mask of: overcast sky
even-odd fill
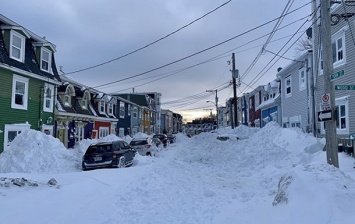
[[[278,0],[260,1],[236,0],[217,0],[213,1],[201,0],[71,0],[0,0],[1,13],[10,19],[51,42],[57,46],[55,55],[57,66],[61,66],[67,75],[86,85],[107,93],[118,92],[122,93],[135,91],[136,92],[160,92],[162,96],[162,107],[182,114],[189,121],[192,116],[207,116],[210,112],[206,108],[214,108],[213,104],[205,101],[214,101],[214,93],[207,93],[206,90],[218,89],[219,106],[225,105],[226,99],[233,96],[232,86],[223,88],[231,79],[231,55],[235,53],[236,66],[242,78],[240,86],[237,91],[238,96],[253,89],[247,89],[246,83],[254,88],[260,85],[264,85],[276,78],[277,67],[283,67],[291,62],[288,58],[293,59],[297,54],[294,43],[310,25],[310,22],[303,24],[312,10],[310,4],[284,17],[280,25],[281,29],[274,34],[266,49],[249,72],[248,68],[255,60],[278,20],[287,5],[290,12],[312,1],[309,0],[282,1]],[[104,65],[80,72],[76,71],[110,61],[113,61]],[[149,45],[184,26],[186,27],[156,43]],[[118,60],[113,60],[139,49],[148,45],[149,46]],[[281,53],[284,58],[272,60],[282,47]],[[188,26],[186,25],[217,8],[218,9]],[[273,20],[275,21],[256,29],[254,28]],[[121,81],[132,76],[137,77]],[[223,7],[218,7],[227,2]]]

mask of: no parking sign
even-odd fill
[[[331,110],[330,99],[330,94],[328,93],[324,94],[322,96],[322,103],[321,107],[322,105],[322,109],[323,111],[326,110]]]

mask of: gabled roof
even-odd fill
[[[34,44],[39,40],[33,38],[33,33],[13,22],[9,24],[7,23],[8,19],[6,20],[0,13],[0,64],[11,69],[18,69],[28,73],[32,75],[32,74],[36,75],[34,77],[49,79],[57,81],[61,80],[58,73],[55,62],[54,55],[53,53],[51,63],[52,73],[46,72],[41,70],[35,52],[33,48]],[[11,27],[16,27],[16,29],[21,29],[26,36],[30,34],[31,38],[26,38],[25,45],[25,53],[24,62],[20,62],[9,57],[9,51],[5,45],[4,38],[2,30]]]

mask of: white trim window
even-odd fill
[[[17,75],[13,75],[12,97],[11,108],[16,109],[18,109],[27,110],[28,104],[28,91],[29,79]]]
[[[116,124],[116,122],[112,122],[110,128],[110,134],[112,134],[116,135],[117,122]]]
[[[104,100],[100,100],[99,103],[99,110],[100,114],[104,114],[105,112],[105,101]]]
[[[88,109],[88,104],[90,100],[90,93],[87,91],[85,91],[83,95],[82,104],[82,109]]]
[[[133,108],[133,118],[135,118],[135,120],[138,116],[138,109],[135,105]]]
[[[332,40],[333,63],[333,67],[337,67],[346,63],[345,44],[345,30],[343,30],[337,33],[338,34],[333,35]]]
[[[85,131],[84,127],[85,126],[79,125],[77,126],[76,127],[76,131],[75,129],[76,133],[75,132],[76,136],[75,142],[78,142],[84,139],[84,135]]]
[[[100,127],[99,130],[99,138],[101,138],[105,137],[109,135],[109,128],[107,127]]]
[[[48,112],[53,112],[54,98],[54,85],[51,85],[47,83],[45,83],[44,90],[43,108],[43,111]]]
[[[120,113],[119,114],[120,118],[124,118],[125,116],[125,104],[124,106],[125,103],[121,101],[120,104]]]
[[[285,97],[289,97],[292,96],[292,89],[291,85],[292,87],[291,76],[290,74],[289,76],[285,78]]]
[[[113,115],[113,103],[111,102],[112,103],[108,103],[108,113],[109,115]]]
[[[306,89],[306,71],[305,67],[304,67],[300,69],[299,72],[299,91],[302,91]]]
[[[342,98],[340,99],[336,99],[335,102],[335,109],[334,118],[336,121],[336,130],[337,134],[349,134],[349,111],[348,98]],[[324,134],[325,132],[326,126],[326,122],[321,122],[321,133]]]
[[[41,70],[47,72],[51,73],[51,60],[52,52],[44,47],[42,47],[41,50],[41,57],[40,66]]]
[[[22,62],[24,62],[25,50],[25,37],[17,32],[12,30],[10,32],[10,58]]]
[[[5,123],[4,140],[4,150],[7,150],[9,146],[10,146],[12,141],[14,140],[17,135],[21,133],[21,131],[25,130],[30,129],[30,125],[26,123],[26,124],[7,125]]]
[[[66,89],[66,91],[64,97],[64,105],[67,106],[71,106],[71,97],[75,95],[74,93],[74,89],[73,86],[69,85],[68,85]]]

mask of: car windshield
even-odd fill
[[[147,144],[147,140],[134,140],[130,142],[131,147],[132,146],[141,145]]]
[[[108,144],[110,145],[95,145],[89,146],[89,147],[86,152],[86,154],[100,153],[111,152],[112,150],[112,145]]]

